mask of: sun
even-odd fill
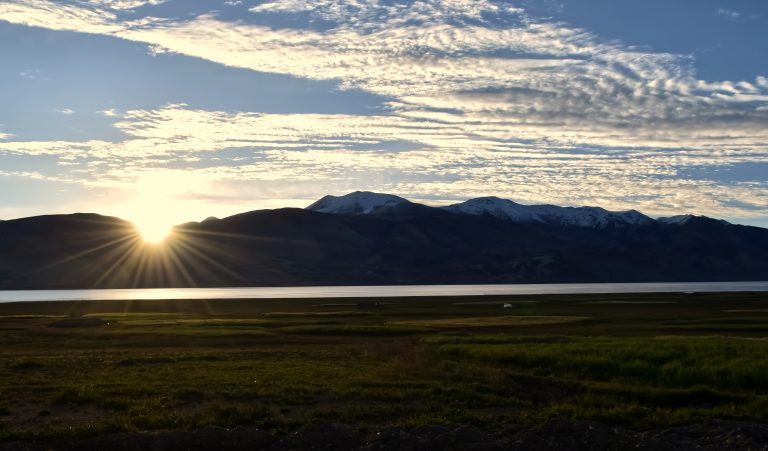
[[[153,171],[133,175],[132,180],[127,181],[125,187],[127,194],[123,201],[114,208],[115,215],[126,219],[132,222],[138,234],[146,244],[160,244],[172,236],[174,227],[192,218],[212,215],[207,209],[208,205],[192,200],[193,193],[208,192],[209,186],[205,178],[183,171],[171,170]]]
[[[172,226],[163,221],[143,220],[145,221],[139,221],[133,222],[144,241],[149,243],[158,244],[162,242],[171,234]]]
[[[140,174],[132,184],[133,192],[131,199],[123,204],[120,209],[133,224],[144,242],[152,244],[159,244],[166,240],[171,234],[174,226],[180,222],[179,217],[183,214],[179,197],[183,195],[185,188],[191,186],[193,181],[187,174],[173,171],[164,171]]]

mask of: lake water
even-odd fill
[[[46,290],[0,291],[0,303],[24,301],[107,300],[128,300],[205,299],[295,298],[392,297],[427,296],[512,295],[549,294],[622,293],[768,291],[768,281],[756,282],[704,282],[682,283],[608,283],[586,284],[510,284],[488,285],[421,285],[399,286],[343,286],[208,288],[128,289],[54,290]]]

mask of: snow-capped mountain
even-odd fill
[[[683,215],[677,215],[669,217],[661,217],[656,220],[660,223],[671,225],[682,225],[687,224],[692,221],[704,219],[711,219],[704,216],[699,216],[688,214]],[[717,221],[723,224],[729,225],[729,222],[721,219],[717,219]]]
[[[406,216],[430,214],[453,214],[479,216],[488,215],[504,220],[520,223],[538,223],[562,226],[592,228],[643,226],[655,224],[668,225],[684,225],[693,222],[714,221],[729,225],[727,221],[687,214],[654,219],[635,210],[612,211],[599,207],[586,206],[578,207],[566,207],[547,204],[525,205],[494,196],[490,196],[471,199],[461,203],[439,207],[433,207],[412,202],[396,195],[363,191],[357,191],[341,196],[326,195],[306,208],[311,211],[334,214],[366,215],[371,214],[391,218],[405,214]]]
[[[453,213],[477,215],[489,214],[498,218],[520,222],[542,222],[537,213],[528,207],[506,199],[502,199],[494,196],[488,196],[469,200],[462,203],[452,205],[440,208]]]
[[[389,194],[385,194],[362,191],[357,191],[341,196],[337,196],[327,195],[305,208],[309,210],[323,213],[346,214],[368,214],[373,213],[383,207],[389,207],[402,204],[410,204],[411,202],[401,197]]]
[[[658,222],[666,224],[676,224],[681,225],[686,223],[696,216],[687,214],[685,215],[677,215],[669,217],[661,217],[657,219]]]
[[[654,220],[635,210],[621,211],[609,211],[599,207],[563,207],[552,205],[521,205],[509,200],[492,196],[473,199],[467,201],[441,208],[454,213],[478,215],[488,214],[498,218],[518,222],[537,222],[569,226],[588,227],[604,227],[610,225],[635,225],[652,224]]]

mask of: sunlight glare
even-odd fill
[[[171,234],[173,227],[181,221],[181,214],[179,197],[183,192],[185,187],[190,186],[191,178],[180,172],[163,172],[146,174],[139,178],[136,183],[136,194],[133,200],[125,205],[125,209],[131,212],[128,214],[144,241],[148,243],[158,244],[162,242]]]
[[[159,243],[165,240],[170,235],[172,227],[161,222],[148,221],[144,222],[139,222],[135,224],[144,241],[151,243]]]

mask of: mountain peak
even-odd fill
[[[488,214],[496,217],[500,219],[511,220],[521,222],[542,222],[533,211],[529,210],[526,206],[518,204],[510,200],[501,198],[494,196],[487,196],[468,200],[462,203],[450,205],[442,208],[453,213],[475,215],[481,215]]]
[[[658,222],[663,224],[674,225],[685,225],[694,222],[709,221],[713,221],[722,224],[726,225],[730,225],[730,222],[720,219],[715,219],[704,216],[698,216],[690,214],[685,214],[683,215],[677,215],[669,217],[662,217],[658,218]]]
[[[324,213],[345,214],[369,214],[381,208],[410,203],[410,201],[395,195],[363,191],[357,191],[341,196],[337,196],[327,195],[307,207],[307,210]]]
[[[658,218],[658,222],[666,224],[675,224],[680,225],[684,224],[695,216],[688,214],[684,215],[677,215],[669,217],[662,217]]]

